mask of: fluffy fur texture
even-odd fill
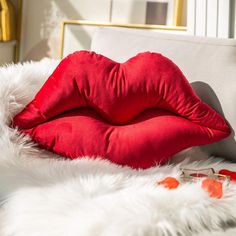
[[[0,148],[1,152],[0,161],[0,236],[40,236],[44,235],[51,236],[77,235],[81,236],[98,235],[107,236],[150,235],[188,235],[206,230],[222,230],[236,222],[236,203],[235,199],[236,185],[231,185],[226,188],[222,199],[211,199],[200,187],[199,183],[181,185],[178,189],[170,191],[156,185],[156,181],[161,180],[167,176],[179,177],[179,167],[183,166],[191,168],[206,167],[212,167],[216,169],[226,168],[235,169],[236,165],[228,163],[216,158],[208,158],[197,149],[191,149],[177,155],[173,160],[185,159],[179,163],[143,170],[132,170],[128,168],[123,168],[101,160],[82,159],[73,161],[65,160],[45,151],[37,149],[27,138],[20,135],[14,130],[8,127],[13,116],[18,112],[31,100],[58,62],[46,59],[40,62],[21,65],[12,65],[0,69]],[[202,159],[195,162],[194,159]]]

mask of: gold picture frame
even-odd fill
[[[62,22],[61,31],[61,41],[60,52],[60,56],[61,60],[63,58],[64,46],[65,29],[66,25],[74,25],[89,26],[108,27],[131,28],[138,29],[163,30],[169,30],[182,31],[186,31],[187,29],[187,27],[183,26],[175,26],[157,25],[137,24],[122,24],[106,22],[87,21],[85,20],[66,20]]]
[[[186,26],[181,26],[181,22],[183,11],[183,0],[174,0],[173,25],[174,26],[162,25],[141,24],[128,24],[130,23],[123,24],[108,22],[102,22],[83,20],[66,20],[62,22],[61,29],[61,38],[60,53],[60,57],[62,60],[64,49],[65,28],[68,24],[72,25],[91,26],[110,27],[131,28],[137,29],[164,30],[184,31],[188,31]]]

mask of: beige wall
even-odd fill
[[[44,57],[60,58],[61,28],[61,22],[66,19],[82,19],[98,21],[110,21],[112,18],[112,11],[115,15],[115,22],[124,22],[124,16],[126,22],[128,18],[129,23],[141,23],[132,21],[140,18],[139,11],[131,11],[129,16],[123,14],[127,8],[120,9],[120,13],[111,8],[114,3],[118,1],[127,3],[129,1],[133,3],[138,2],[140,3],[135,6],[142,6],[141,2],[144,2],[148,0],[114,0],[112,5],[111,0],[23,0],[22,29],[20,49],[20,61],[31,60],[39,60]]]
[[[20,60],[38,60],[45,57],[59,58],[60,38],[61,22],[65,19],[85,19],[103,21],[109,21],[109,14],[110,0],[98,0],[94,1],[90,0],[41,0],[23,0],[22,30],[21,44]]]

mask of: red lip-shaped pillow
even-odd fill
[[[130,166],[134,168],[146,168],[163,163],[174,154],[188,147],[212,143],[226,137],[230,134],[230,129],[224,119],[196,96],[188,82],[178,67],[171,61],[160,54],[147,52],[139,54],[124,63],[118,63],[94,52],[80,51],[70,55],[62,61],[37,94],[32,102],[27,105],[25,109],[14,118],[13,122],[14,126],[18,126],[24,133],[28,134],[42,147],[69,158],[73,159],[86,155],[95,157],[100,156],[118,164]]]

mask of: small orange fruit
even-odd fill
[[[214,179],[208,178],[207,178],[202,181],[202,188],[206,191],[207,191],[210,197],[215,198],[221,198],[223,195],[223,187],[222,183]]]
[[[180,184],[178,180],[176,178],[172,177],[166,177],[165,179],[157,183],[158,185],[162,185],[166,188],[171,189],[176,189],[179,185]]]

